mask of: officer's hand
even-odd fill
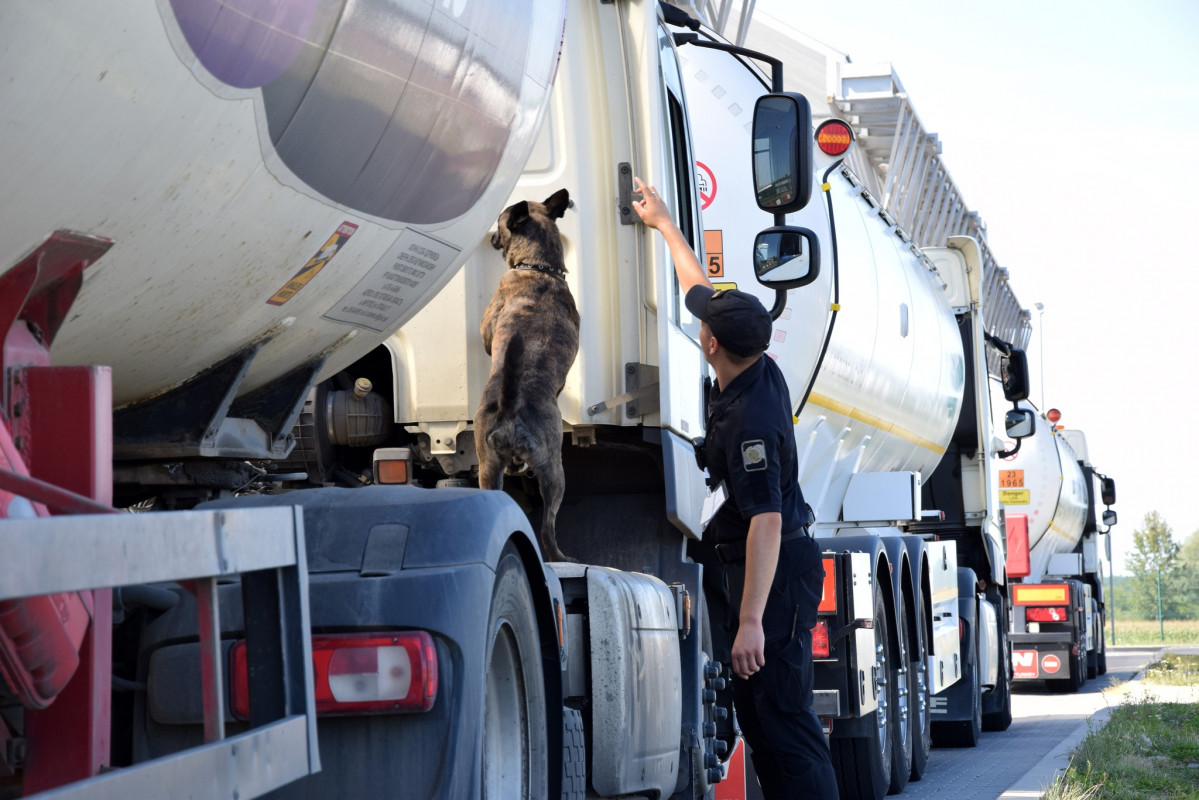
[[[642,199],[631,204],[638,215],[647,226],[657,229],[664,223],[672,222],[668,208],[652,186],[646,186],[639,177],[633,177],[635,191],[642,195]]]
[[[745,680],[760,670],[765,665],[764,648],[764,633],[760,622],[756,623],[744,623],[740,625],[735,639],[732,651],[732,665],[734,674]]]

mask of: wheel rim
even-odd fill
[[[901,739],[904,743],[909,741],[909,727],[911,723],[910,714],[909,669],[907,662],[907,653],[903,652],[900,656],[898,667],[896,671],[896,690],[897,708],[893,710]]]
[[[916,717],[921,733],[926,730],[926,722],[928,715],[929,691],[927,657],[921,652],[921,659],[916,663],[915,672],[916,694],[914,701]]]
[[[876,733],[885,763],[890,756],[889,711],[887,644],[885,637],[885,627],[886,621],[882,619],[876,619],[875,624],[878,637],[876,644],[876,660],[877,668],[875,682],[878,706],[876,714],[878,726]]]
[[[495,634],[487,676],[484,728],[484,774],[483,789],[485,797],[504,798],[526,797],[529,784],[529,761],[531,748],[526,688],[514,631],[508,623],[502,623]]]

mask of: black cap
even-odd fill
[[[754,356],[766,350],[770,343],[772,328],[772,320],[762,303],[753,295],[737,290],[726,290],[716,291],[701,284],[691,287],[686,296],[686,305],[693,315],[708,324],[720,345],[736,355],[743,357]]]

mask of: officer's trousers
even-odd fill
[[[752,750],[753,764],[766,799],[806,798],[834,800],[838,795],[828,745],[812,705],[814,680],[810,630],[815,624],[824,576],[818,544],[811,537],[803,536],[781,543],[778,565],[763,617],[765,641],[765,665],[747,680],[733,678],[734,708],[742,731]],[[724,564],[725,585],[728,593],[730,641],[735,641],[744,586],[745,565],[742,561]]]

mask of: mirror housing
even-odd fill
[[[1013,347],[1008,354],[1001,359],[1001,375],[1004,394],[1007,401],[1015,402],[1028,399],[1030,384],[1027,357],[1023,350]]]
[[[1109,528],[1117,524],[1117,514],[1114,510],[1108,509],[1103,512],[1102,519],[1104,526]]]
[[[1104,477],[1101,480],[1101,499],[1104,505],[1109,506],[1116,503],[1116,488],[1114,480],[1110,478]]]
[[[808,204],[812,194],[813,145],[811,109],[805,96],[792,91],[763,95],[756,101],[752,126],[752,162],[756,201],[761,210],[780,215],[800,210]]]
[[[1013,408],[1007,411],[1005,417],[1005,429],[1008,436],[1018,440],[1031,436],[1036,430],[1035,424],[1036,416],[1032,410],[1028,409]]]
[[[762,285],[781,290],[801,287],[813,282],[819,276],[820,260],[819,239],[815,233],[805,228],[789,226],[777,226],[762,231],[755,238],[752,258],[756,278]]]

